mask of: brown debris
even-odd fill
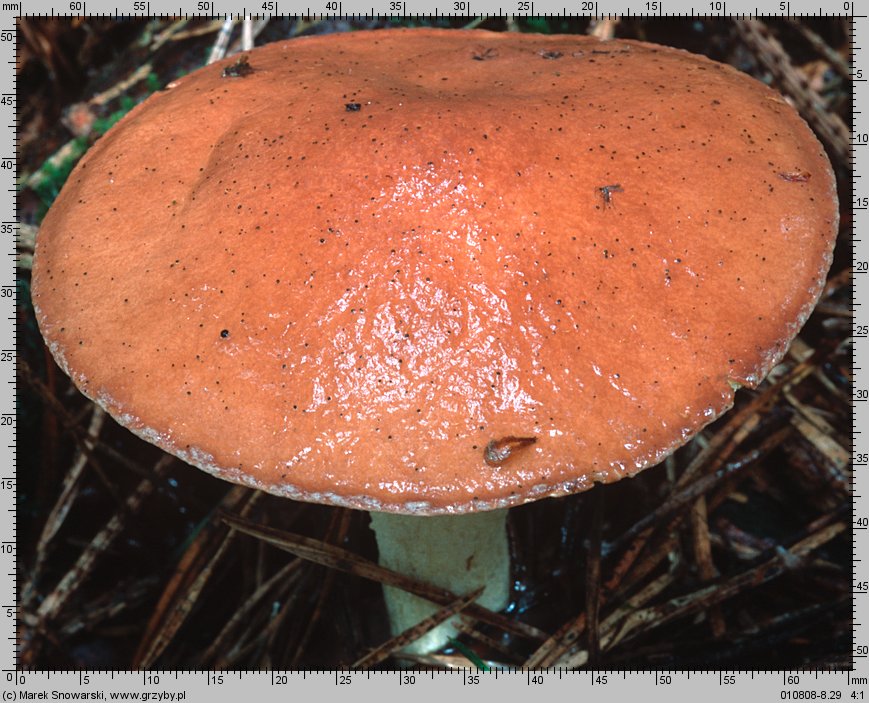
[[[457,599],[456,595],[440,588],[429,585],[385,568],[345,550],[299,535],[274,530],[233,515],[224,515],[223,519],[229,525],[240,532],[250,535],[307,560],[386,585],[393,586],[441,605],[448,605]],[[466,614],[478,620],[498,627],[509,633],[535,640],[545,640],[545,634],[530,625],[515,621],[477,605],[471,604],[466,608]]]
[[[850,146],[850,132],[842,118],[835,114],[818,108],[823,102],[798,69],[794,67],[787,53],[779,41],[769,31],[764,22],[758,19],[735,19],[734,24],[741,38],[754,53],[757,58],[776,80],[778,88],[793,100],[803,117],[816,131],[839,163],[845,164],[849,162]]]
[[[175,635],[191,612],[208,580],[229,549],[236,536],[234,532],[225,530],[216,520],[211,523],[210,528],[202,531],[179,563],[175,575],[170,581],[153,613],[133,661],[135,669],[146,669],[151,667]],[[240,487],[234,487],[228,493],[223,505],[231,510],[242,506],[240,514],[247,514],[258,499],[258,495]]]
[[[414,626],[385,642],[355,662],[350,668],[355,669],[364,669],[373,667],[408,644],[416,640],[467,607],[476,600],[483,591],[483,586],[459,598],[443,607],[435,613]]]

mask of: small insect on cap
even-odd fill
[[[41,329],[55,357],[80,388],[131,430],[206,471],[281,495],[364,508],[428,514],[503,507],[613,481],[656,463],[731,406],[735,385],[755,386],[782,356],[821,293],[837,229],[837,206],[830,164],[812,132],[779,94],[733,69],[684,52],[632,41],[428,29],[348,33],[279,42],[197,71],[145,101],[100,140],[75,169],[40,230],[33,276],[34,299]]]

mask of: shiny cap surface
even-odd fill
[[[780,95],[734,69],[676,50],[637,42],[473,31],[387,30],[293,39],[200,69],[145,101],[96,143],[75,169],[39,231],[32,288],[40,327],[55,357],[79,388],[135,433],[217,476],[298,499],[421,514],[489,509],[590,488],[652,466],[732,405],[734,385],[755,386],[781,357],[817,301],[829,266],[839,218],[831,167],[815,136]]]

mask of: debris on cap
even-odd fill
[[[735,386],[756,386],[781,357],[812,309],[822,288],[837,230],[837,201],[829,162],[811,131],[780,95],[729,67],[680,51],[632,41],[429,29],[365,32],[303,38],[270,45],[197,71],[141,104],[96,144],[76,168],[40,229],[33,273],[34,302],[42,331],[57,361],[81,389],[132,431],[189,462],[224,478],[294,498],[379,510],[427,514],[493,509],[620,479],[655,464],[731,406]]]

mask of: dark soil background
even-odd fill
[[[851,177],[848,127],[851,123],[850,24],[848,18],[736,20],[730,19],[517,19],[371,20],[291,18],[255,23],[257,45],[298,35],[406,25],[477,26],[498,31],[590,33],[652,41],[686,49],[735,66],[785,93],[824,142],[837,174],[841,206],[841,229],[835,262],[823,300],[782,364],[756,391],[740,390],[735,408],[661,465],[635,478],[570,497],[545,500],[510,511],[515,588],[507,620],[534,626],[523,631],[470,622],[458,645],[431,657],[403,663],[420,667],[493,666],[559,666],[610,669],[745,669],[850,668],[852,643],[851,436]],[[179,76],[205,64],[223,21],[191,19],[20,18],[18,22],[19,205],[18,314],[18,630],[21,667],[34,669],[221,668],[345,668],[389,638],[379,583],[293,556],[297,533],[376,561],[376,548],[364,513],[279,499],[218,481],[166,455],[118,426],[78,393],[53,362],[36,328],[29,293],[30,260],[39,222],[80,155],[133,105]],[[230,513],[285,533],[283,550],[229,529],[223,518]],[[237,25],[229,41],[230,52],[241,36]],[[390,657],[377,666],[395,667],[399,660]]]

